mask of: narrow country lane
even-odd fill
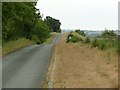
[[[5,88],[40,88],[42,87],[42,83],[44,80],[46,76],[47,71],[51,56],[53,47],[57,42],[61,35],[62,34],[60,34],[56,36],[52,43],[53,44],[45,45],[34,45],[27,47],[23,48],[8,55],[4,57],[3,56],[2,63],[2,87]]]

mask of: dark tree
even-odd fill
[[[39,39],[39,42],[43,42],[44,41],[48,38],[50,33],[49,26],[47,26],[47,24],[43,21],[41,16],[40,13],[39,9],[36,9],[35,4],[36,6],[36,2],[20,2],[22,3],[14,2],[3,2],[2,5],[2,40],[5,41],[15,40],[21,38],[33,39],[34,37],[35,36],[38,41]]]
[[[61,27],[61,25],[60,21],[49,16],[47,16],[44,21],[46,22],[49,27],[49,28],[51,31],[52,32],[61,32],[60,25]]]

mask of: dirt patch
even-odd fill
[[[54,50],[49,70],[48,75],[47,81],[49,81],[54,61],[56,58],[56,67],[54,71],[54,88],[113,88],[118,87],[118,57],[115,51],[111,49],[109,50],[103,51],[99,50],[96,48],[92,48],[88,45],[83,44],[79,43],[66,43],[66,40],[68,33],[63,33],[60,40],[55,47]],[[57,52],[56,50],[57,48]]]

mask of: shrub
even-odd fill
[[[81,41],[79,40],[81,39],[76,36],[72,36],[70,41],[74,43]]]
[[[83,42],[85,39],[85,37],[75,32],[71,32],[68,36],[67,39],[67,43],[70,42],[76,43],[77,42]]]
[[[105,29],[107,30],[103,31],[101,37],[106,38],[115,38],[116,36],[115,32],[113,30],[109,30]]]
[[[93,47],[97,47],[98,46],[98,42],[96,38],[92,41],[91,46]]]
[[[116,50],[119,55],[120,55],[120,41],[118,41],[117,49]]]
[[[41,21],[38,21],[35,26],[34,29],[33,33],[35,36],[35,40],[36,38],[35,42],[36,40],[38,44],[39,42],[39,44],[45,42],[48,37],[49,39],[50,34],[49,27],[48,28],[47,23],[46,25],[44,21],[43,23],[42,19]],[[34,37],[34,36],[33,35],[33,37]]]
[[[67,41],[66,39],[67,43],[71,41],[70,40],[73,35],[71,34],[73,32],[70,32],[70,33],[67,37]]]
[[[32,40],[36,42],[36,44],[41,44],[41,42],[36,35],[33,35]]]
[[[85,37],[87,35],[83,32],[85,31],[76,30],[74,31],[81,35]]]
[[[119,46],[116,45],[118,45],[118,41],[116,39],[104,38],[100,38],[93,40],[93,42],[91,44],[92,47],[97,47],[102,50],[105,49],[111,48],[115,48]],[[118,47],[117,50],[118,52]]]
[[[74,31],[77,32],[79,35],[81,31],[79,29]]]
[[[105,49],[106,45],[105,42],[99,42],[98,40],[98,48],[102,50]]]
[[[86,36],[84,43],[90,43],[90,39],[87,37]]]

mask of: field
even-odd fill
[[[80,43],[66,43],[66,39],[68,35],[68,33],[63,33],[60,40],[54,48],[54,49],[50,66],[49,67],[49,68],[46,81],[44,85],[44,87],[48,87],[47,83],[51,80],[51,76],[53,72],[54,74],[52,78],[54,80],[53,83],[53,87],[56,88],[114,88],[118,87],[118,55],[115,49],[109,48],[111,49],[104,50],[100,50],[97,48],[90,48],[92,47],[88,44]],[[55,63],[55,68],[53,71],[53,67]]]

